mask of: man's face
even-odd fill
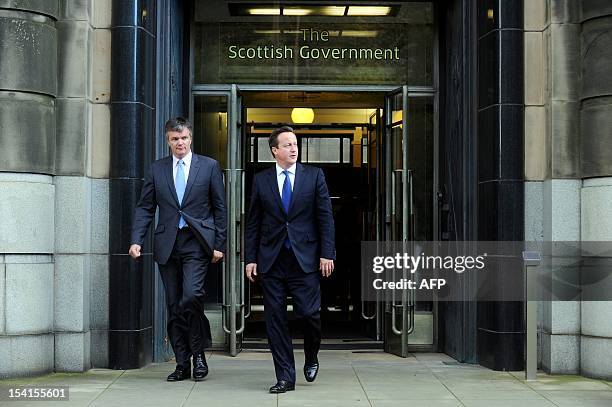
[[[190,151],[192,141],[190,132],[188,128],[183,128],[182,132],[172,131],[167,132],[167,139],[173,155],[178,158],[181,159],[187,155]]]
[[[277,139],[278,143],[278,147],[273,147],[272,150],[274,154],[276,160],[279,166],[284,169],[288,168],[297,162],[298,154],[297,138],[294,133],[290,132],[284,132],[279,134]]]

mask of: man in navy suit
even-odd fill
[[[273,131],[269,138],[269,145],[277,165],[255,175],[248,218],[246,226],[245,249],[246,276],[252,283],[258,275],[263,288],[265,317],[268,340],[274,361],[277,383],[270,388],[270,393],[282,393],[295,389],[296,376],[293,349],[287,321],[287,295],[292,295],[295,315],[303,321],[305,358],[304,373],[307,382],[315,381],[319,367],[318,355],[321,339],[320,308],[321,304],[320,283],[321,276],[328,277],[333,272],[335,255],[334,240],[334,226],[331,203],[323,172],[320,168],[297,164],[298,152],[297,138],[290,127],[284,126]]]
[[[176,357],[176,370],[167,377],[167,381],[180,381],[191,377],[191,359],[193,355],[193,379],[199,382],[209,373],[204,352],[211,344],[211,334],[209,322],[204,313],[204,284],[208,266],[221,260],[225,251],[226,235],[226,218],[225,191],[222,174],[218,162],[208,157],[191,153],[192,134],[190,122],[180,117],[166,121],[165,132],[172,155],[154,162],[144,181],[140,199],[135,210],[129,254],[135,259],[139,257],[146,233],[158,207],[159,219],[154,234],[154,259],[158,264],[165,290],[168,312],[168,335]]]

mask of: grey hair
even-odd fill
[[[192,133],[192,125],[187,118],[179,117],[169,119],[165,124],[164,129],[166,134],[171,131],[180,132],[187,128],[191,136]]]

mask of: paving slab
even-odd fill
[[[307,383],[302,375],[303,351],[296,351],[297,382],[295,391],[277,395],[268,394],[268,389],[275,381],[272,359],[269,351],[243,351],[235,358],[221,352],[206,353],[211,374],[202,382],[189,380],[172,383],[166,382],[166,376],[176,368],[173,362],[151,364],[140,369],[122,371],[103,369],[93,369],[85,373],[55,374],[34,378],[25,378],[0,381],[0,387],[15,386],[70,386],[70,400],[53,402],[11,402],[7,407],[56,405],[66,407],[78,406],[123,407],[147,406],[182,407],[243,407],[324,406],[385,407],[396,406],[427,407],[611,407],[612,403],[612,382],[590,379],[578,376],[562,376],[539,373],[536,381],[524,381],[524,372],[499,372],[475,365],[455,363],[445,354],[413,354],[404,359],[381,352],[371,351],[321,351],[320,358],[321,369],[315,383]]]

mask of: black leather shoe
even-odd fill
[[[319,364],[317,363],[311,363],[309,364],[305,364],[304,367],[304,375],[307,382],[312,382],[316,379],[318,372],[319,368]]]
[[[205,377],[208,376],[208,366],[206,363],[206,356],[204,356],[204,353],[196,353],[193,357],[193,379],[197,382],[204,380]]]
[[[193,372],[193,377],[194,381],[200,381],[204,379],[208,375],[209,371],[207,363],[205,357],[204,353],[198,353],[193,356],[193,365],[194,363]]]
[[[181,368],[177,366],[174,372],[172,373],[167,377],[167,381],[173,382],[176,381],[181,381],[187,379],[189,379],[191,376],[189,367],[185,368]]]
[[[270,387],[269,392],[273,394],[286,393],[284,392],[296,390],[295,389],[295,384],[284,380],[279,380],[274,386]]]

